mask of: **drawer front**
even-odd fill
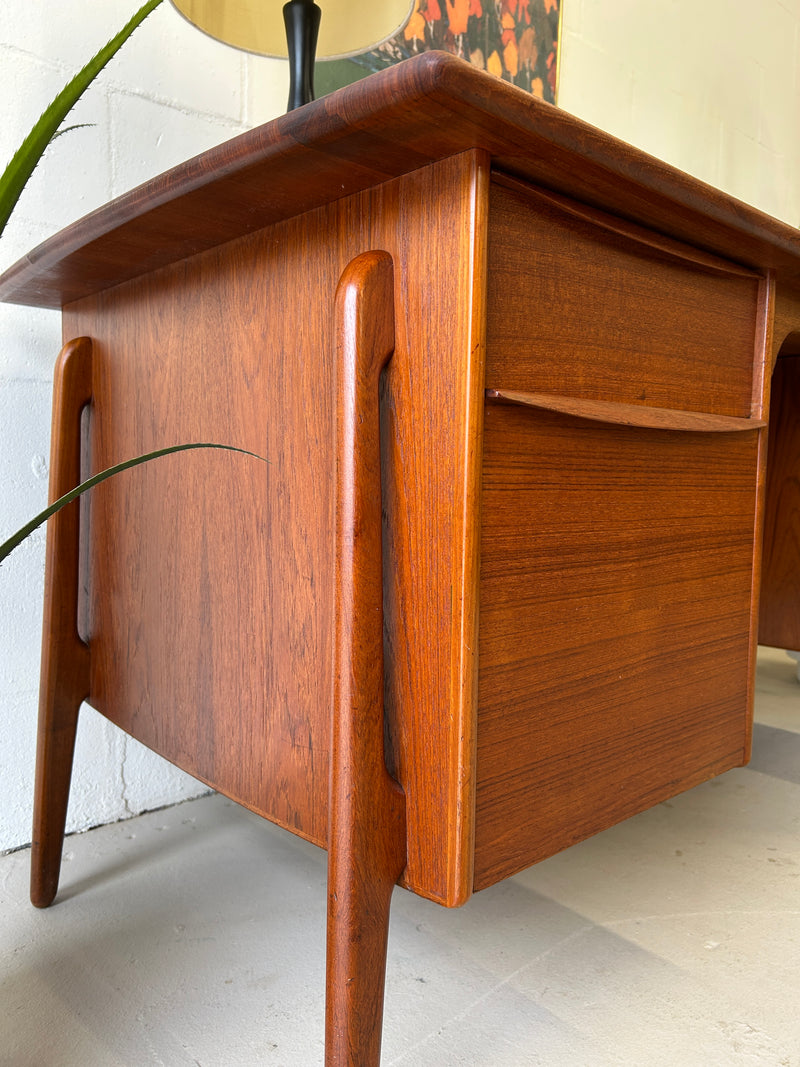
[[[491,189],[489,227],[486,383],[489,387],[690,410],[746,418],[760,399],[761,381],[754,373],[754,349],[759,339],[760,277],[745,269],[552,194],[536,190],[497,175]]]
[[[751,271],[553,195],[495,175],[489,225],[486,391],[481,540],[475,887],[482,888],[748,758],[754,651],[753,596],[757,583],[760,479],[763,468],[763,374],[770,310],[770,286]]]
[[[701,432],[606,424],[557,412],[488,402],[485,413],[481,554],[475,889],[482,888],[748,758],[751,705],[751,645],[760,430]]]

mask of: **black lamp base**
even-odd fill
[[[287,36],[290,76],[290,89],[287,110],[292,110],[314,99],[313,78],[318,34],[321,17],[321,8],[311,0],[289,0],[283,7],[283,12]]]

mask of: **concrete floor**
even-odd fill
[[[548,1067],[800,1065],[800,693],[796,664],[781,652],[765,651],[761,658],[753,761],[477,895],[463,910],[447,911],[399,890],[395,892],[389,955],[383,1064],[395,1067]],[[214,795],[68,839],[58,904],[41,913],[27,903],[28,850],[0,858],[0,1063],[8,1067],[238,1067],[315,1067],[322,1064],[326,854]]]

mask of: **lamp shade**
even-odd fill
[[[282,0],[171,0],[174,7],[187,19],[210,36],[242,50],[270,56],[288,56],[286,30],[282,15]],[[413,0],[319,0],[323,15],[320,26],[317,53],[319,58],[342,58],[370,50],[393,36],[407,21],[413,8]]]

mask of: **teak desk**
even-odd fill
[[[62,512],[50,529],[32,900],[44,907],[56,892],[76,716],[83,699],[148,746],[247,807],[330,850],[327,1064],[378,1064],[389,900],[395,882],[447,906],[569,845],[748,758],[760,587],[762,641],[800,650],[800,234],[455,59],[432,53],[393,68],[235,139],[124,196],[50,240],[0,280],[2,299],[63,309],[65,341],[55,391],[52,493],[72,487],[79,474],[161,446],[199,440],[237,445],[269,461],[218,451],[181,452],[100,485],[83,511]]]

